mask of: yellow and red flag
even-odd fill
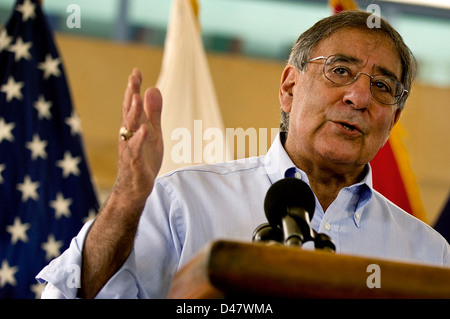
[[[354,0],[329,0],[329,4],[332,9],[333,9],[333,13],[336,14],[342,11],[347,10],[351,10],[358,9],[358,5],[356,4]]]

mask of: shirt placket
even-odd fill
[[[346,218],[351,218],[352,212],[348,212],[348,207],[353,195],[349,190],[343,189],[339,193],[337,197],[324,213],[319,225],[318,230],[319,233],[323,233],[331,237],[336,247],[336,252],[340,252],[340,238],[339,233],[342,220]]]

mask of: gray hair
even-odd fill
[[[367,21],[372,13],[359,10],[348,10],[325,18],[319,21],[301,35],[293,46],[287,63],[293,65],[300,71],[305,71],[312,51],[320,41],[330,36],[336,32],[344,28],[354,28],[363,29],[372,32],[384,33],[391,39],[398,53],[402,66],[401,81],[408,93],[404,95],[398,103],[398,108],[403,109],[417,71],[417,63],[411,51],[404,42],[400,34],[384,19],[380,17],[380,28],[368,28]],[[281,110],[281,117],[280,130],[288,132],[289,124],[289,114]]]

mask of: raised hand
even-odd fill
[[[79,296],[85,298],[93,298],[121,266],[125,261],[132,249],[137,228],[146,200],[153,188],[154,182],[162,163],[163,151],[163,144],[161,128],[161,118],[162,98],[158,89],[150,88],[145,91],[143,100],[140,94],[142,76],[139,70],[134,69],[128,80],[128,84],[124,96],[122,116],[122,128],[119,135],[118,172],[115,185],[110,195],[90,229],[84,244],[82,254],[81,288],[79,290]]]
[[[143,100],[140,95],[140,89],[142,81],[142,76],[139,70],[134,69],[129,78],[127,87],[124,96],[122,114],[122,128],[130,133],[126,136],[119,138],[118,167],[118,173],[113,192],[115,196],[131,201],[137,206],[142,206],[152,189],[154,181],[158,173],[161,166],[163,154],[163,144],[161,128],[161,118],[162,98],[158,89],[154,88],[150,88],[145,91]]]

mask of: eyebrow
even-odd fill
[[[354,63],[358,64],[362,63],[362,60],[353,56],[351,56],[344,54],[338,53],[333,55],[336,57],[342,59],[344,59],[350,62],[354,62]]]
[[[393,78],[398,81],[400,81],[395,73],[386,68],[382,66],[376,65],[375,68],[378,73],[379,71],[379,74],[385,75]],[[334,55],[336,56],[336,57],[344,59],[357,64],[361,64],[363,61],[360,59],[356,57],[344,54],[338,53]]]
[[[389,70],[381,66],[376,66],[376,69],[380,71],[378,72],[381,72],[381,74],[386,75],[393,78],[398,81],[400,82],[400,81],[396,75],[396,74]]]

